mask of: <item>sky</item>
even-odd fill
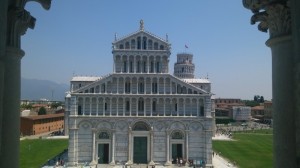
[[[268,100],[272,99],[271,66],[271,51],[264,43],[269,37],[268,33],[264,33],[257,30],[257,25],[250,25],[251,11],[244,8],[241,0],[232,0],[228,1],[214,0],[205,1],[200,0],[83,0],[54,0],[49,11],[44,10],[37,2],[29,2],[25,7],[37,20],[34,30],[28,29],[26,34],[22,38],[22,48],[26,54],[22,59],[21,74],[23,78],[50,80],[55,82],[68,84],[73,75],[103,76],[113,72],[113,66],[112,44],[116,32],[119,39],[139,29],[139,21],[143,18],[145,30],[165,39],[167,33],[172,47],[170,59],[170,73],[173,73],[173,66],[176,60],[176,53],[187,52],[194,54],[195,76],[199,78],[208,77],[212,83],[212,90],[216,98],[230,98],[253,99],[254,95],[261,95]],[[186,44],[189,49],[184,49]]]

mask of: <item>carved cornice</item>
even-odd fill
[[[258,25],[258,29],[263,32],[268,32],[269,30],[270,38],[270,39],[286,35],[290,35],[291,33],[291,13],[290,9],[289,0],[243,0],[243,4],[245,8],[250,9],[254,14],[251,18],[251,24],[255,24],[256,22],[260,22]]]
[[[25,34],[28,28],[34,29],[36,19],[26,10],[24,8],[27,2],[32,1],[34,1],[40,3],[44,9],[48,10],[50,8],[51,4],[51,0],[22,0],[20,1],[14,5],[13,5],[8,8],[8,12],[7,35],[7,46],[17,48],[21,49],[20,48],[20,37]]]

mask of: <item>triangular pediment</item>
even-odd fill
[[[140,79],[144,80],[145,81],[151,81],[150,78],[152,78],[154,82],[155,81],[165,80],[166,78],[166,81],[172,81],[172,86],[166,84],[166,87],[173,87],[175,86],[177,90],[177,86],[181,88],[179,92],[183,94],[210,94],[209,92],[205,90],[195,86],[182,80],[181,79],[169,74],[155,74],[155,77],[153,76],[154,74],[131,74],[127,76],[127,77],[121,74],[110,74],[85,86],[74,91],[72,92],[75,93],[98,93],[105,92],[104,90],[107,89],[112,90],[116,90],[116,87],[115,89],[117,83],[123,87],[124,83],[123,83],[128,77],[129,81],[134,82],[140,81]],[[132,84],[132,87],[137,87],[137,84]],[[116,80],[120,78],[121,79],[118,83]],[[149,86],[152,84],[148,83],[145,85]]]
[[[167,40],[153,34],[153,33],[143,30],[138,30],[140,31],[137,31],[126,36],[120,38],[113,42],[113,44],[123,43],[124,42],[133,40],[131,39],[136,39],[138,37],[146,37],[147,39],[151,39],[153,41],[159,42],[164,44],[167,45],[168,43],[168,41]]]

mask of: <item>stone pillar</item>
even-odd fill
[[[298,156],[298,166],[297,165],[296,123],[297,123],[296,118],[297,116],[295,95],[296,85],[300,82],[295,80],[295,53],[297,53],[294,47],[299,48],[299,44],[293,43],[291,17],[291,11],[290,7],[293,6],[287,1],[264,1],[261,3],[257,1],[251,1],[243,0],[243,5],[254,13],[251,19],[252,25],[259,21],[258,29],[264,32],[269,31],[270,39],[265,43],[271,48],[272,54],[272,69],[273,101],[273,128],[274,136],[273,134],[274,153],[274,166],[277,167],[300,167],[300,162]],[[294,29],[295,35],[299,34],[299,27]],[[294,20],[296,23],[300,20]],[[296,1],[292,1],[296,5]]]
[[[299,49],[300,43],[300,30],[299,32],[300,26],[300,2],[297,0],[292,0],[291,2],[292,26],[293,38],[294,44],[294,48],[295,72],[294,77],[295,75],[295,85],[296,87],[294,92],[295,96],[295,103],[296,107],[295,111],[296,111],[295,121],[300,121],[300,73],[300,47]],[[300,167],[300,122],[296,122],[296,142],[297,162],[297,166]]]
[[[85,99],[87,98],[83,97],[83,106],[82,111],[83,117],[85,114],[85,110],[86,112],[85,107]]]
[[[89,114],[91,117],[92,109],[92,97],[90,97],[89,100],[90,105],[89,106]]]
[[[131,155],[132,147],[132,131],[131,127],[129,127],[128,132],[128,160],[126,164],[127,165],[132,165],[133,164],[132,159],[132,153]]]
[[[92,160],[90,164],[92,167],[92,165],[96,165],[97,164],[96,157],[96,139],[95,141],[96,137],[96,130],[94,127],[92,130],[93,137],[91,138],[93,138],[92,145]]]
[[[3,155],[0,160],[4,160],[0,163],[0,167],[15,167],[19,167],[19,161],[18,163],[19,153],[19,146],[20,128],[20,124],[19,120],[20,116],[20,91],[21,67],[20,65],[22,56],[25,55],[23,51],[17,48],[6,47],[6,52],[5,62],[4,83],[4,87],[3,94],[4,92],[3,100],[3,104],[2,125],[2,133],[1,138],[2,144],[6,144],[1,146],[1,151]],[[8,162],[12,158],[17,158],[13,162]],[[2,163],[8,161],[7,166],[4,166],[7,163]]]
[[[8,0],[2,0],[0,4],[0,47],[0,123],[2,123],[3,119],[4,110],[3,109],[4,89],[4,80],[5,64],[4,59],[6,51],[6,39],[7,33],[6,35],[7,23],[7,16]],[[0,165],[5,164],[2,162],[6,162],[2,159],[2,154],[5,155],[5,153],[3,153],[2,148],[1,146],[6,145],[2,143],[2,139],[1,137],[5,136],[2,131],[2,124],[0,124]],[[16,158],[14,159],[20,159],[18,158],[14,157]],[[0,167],[5,167],[3,166],[2,166]]]
[[[186,158],[188,161],[189,157],[189,144],[188,146],[189,142],[189,130],[187,130],[185,131],[186,135],[186,141],[185,139],[186,143],[185,141],[186,148],[185,152],[186,150]]]
[[[78,136],[77,138],[78,132],[78,128],[74,127],[75,128],[70,128],[69,133],[69,139],[68,156],[68,165],[72,166],[77,165],[77,156],[78,154],[77,155],[78,143],[77,145]]]
[[[115,165],[115,130],[112,130],[112,160],[110,164],[111,165]]]
[[[166,161],[165,166],[170,166],[172,164],[170,160],[170,131],[168,130],[166,130]]]
[[[18,1],[13,1],[3,0],[0,4],[0,76],[0,139],[0,167],[19,167],[19,155],[20,121],[20,101],[21,59],[25,54],[23,50],[21,50],[21,36],[25,34],[28,28],[34,29],[36,19],[30,15],[30,13],[24,9],[27,2],[26,0]],[[46,0],[44,1],[37,1],[46,9],[50,8],[51,0]]]
[[[154,137],[153,132],[154,134],[153,127],[151,127],[150,134],[150,160],[149,164],[150,166],[155,165],[155,164],[153,160],[153,156],[154,152],[153,153],[154,149],[154,141],[153,143],[154,140],[153,135]]]

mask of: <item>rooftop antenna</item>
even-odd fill
[[[117,41],[117,33],[115,33],[115,41]]]

